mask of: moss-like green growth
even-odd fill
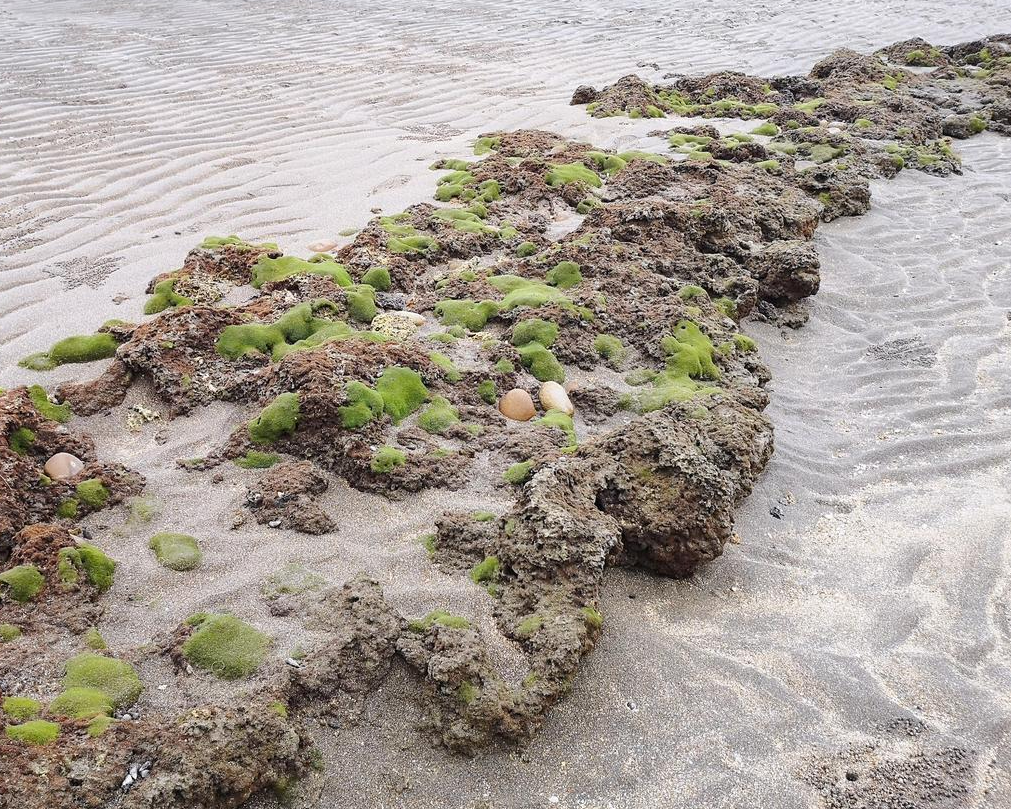
[[[771,122],[767,121],[752,130],[751,134],[763,136],[774,136],[779,134],[780,130],[778,126]]]
[[[300,412],[299,399],[297,393],[287,392],[279,395],[261,411],[260,415],[248,423],[248,430],[251,440],[258,444],[269,444],[275,442],[283,436],[291,434],[297,428]]]
[[[590,196],[580,201],[577,205],[576,208],[577,213],[584,215],[597,208],[601,207],[602,203],[596,197]]]
[[[581,283],[583,279],[580,269],[580,265],[571,261],[562,261],[555,265],[552,269],[548,271],[545,277],[547,282],[553,286],[563,289],[569,289]]]
[[[753,339],[743,334],[738,333],[733,336],[733,342],[737,349],[748,354],[757,350],[757,345]]]
[[[485,136],[477,139],[474,144],[473,153],[477,156],[485,154],[498,149],[500,144],[501,138],[497,136]]]
[[[536,424],[557,428],[561,430],[566,434],[568,441],[568,446],[573,447],[577,445],[577,438],[573,424],[572,417],[558,410],[549,410],[544,416],[535,420]]]
[[[0,625],[0,643],[4,643],[11,642],[19,638],[22,634],[20,628],[11,624],[5,623]]]
[[[457,409],[443,396],[435,396],[431,403],[420,415],[418,421],[419,426],[427,432],[434,434],[443,434],[451,427],[460,421]]]
[[[572,301],[557,288],[544,283],[513,275],[489,276],[488,282],[506,294],[501,304],[501,308],[508,311],[521,306],[526,306],[532,308],[538,308],[544,305],[556,303],[568,308],[572,308]]]
[[[565,381],[564,369],[552,352],[539,342],[532,341],[517,348],[523,364],[535,378],[542,382],[553,381],[560,383]]]
[[[358,429],[368,423],[382,415],[385,407],[383,396],[377,391],[358,381],[353,381],[346,384],[345,393],[349,404],[338,408],[342,425],[346,429]]]
[[[86,732],[89,737],[96,738],[100,736],[113,724],[114,721],[111,716],[101,715],[93,718],[91,722],[87,725]]]
[[[17,725],[9,725],[6,729],[6,736],[12,740],[31,745],[42,746],[50,744],[59,736],[60,726],[56,723],[43,720],[34,720]]]
[[[602,626],[603,618],[602,614],[595,608],[587,606],[587,607],[582,608],[582,614],[587,625],[595,629],[599,629]]]
[[[41,705],[37,700],[29,698],[9,696],[4,698],[2,705],[3,713],[14,719],[20,721],[28,720],[37,717],[41,711]]]
[[[522,258],[534,255],[537,251],[537,245],[529,241],[524,241],[516,248],[516,256]]]
[[[372,287],[378,291],[388,291],[391,287],[391,281],[389,269],[384,266],[375,266],[366,271],[362,278],[362,283]]]
[[[559,330],[557,323],[536,318],[521,321],[513,327],[511,342],[514,346],[522,346],[532,342],[540,343],[545,348],[550,347],[557,338]]]
[[[186,571],[194,569],[199,566],[202,561],[202,555],[198,542],[194,537],[180,533],[164,532],[152,536],[148,547],[154,551],[157,561],[166,568],[177,571]]]
[[[430,533],[422,536],[419,539],[422,545],[425,549],[430,559],[434,557],[437,549],[436,540],[437,539],[435,534]]]
[[[510,361],[504,358],[499,360],[495,363],[494,368],[498,373],[505,374],[512,374],[515,370],[515,365]]]
[[[969,124],[970,132],[974,134],[978,134],[984,131],[987,127],[987,121],[979,115],[973,115],[970,117]]]
[[[904,58],[905,64],[911,66],[929,67],[938,64],[942,54],[940,50],[932,47],[927,51],[920,49],[915,49],[907,53]]]
[[[216,250],[228,246],[241,252],[253,250],[261,250],[275,252],[279,251],[276,243],[251,243],[233,234],[226,237],[214,236],[206,236],[199,246],[201,249],[210,250]]]
[[[444,375],[448,381],[454,383],[459,382],[462,378],[462,374],[450,358],[447,356],[438,352],[431,352],[428,356],[431,362],[443,371]]]
[[[83,637],[86,646],[91,649],[97,651],[101,651],[107,649],[107,644],[99,631],[94,627],[90,627],[85,633]]]
[[[477,393],[484,402],[488,404],[496,404],[498,396],[496,383],[492,379],[487,379],[480,382],[477,387]]]
[[[763,170],[772,173],[779,173],[781,166],[778,160],[772,159],[755,162],[754,164],[755,168]]]
[[[104,592],[113,585],[116,563],[102,551],[93,545],[81,542],[77,547],[62,548],[59,555],[59,562],[64,566],[68,564],[72,566],[74,571],[73,581],[77,581],[77,571],[83,571],[88,581],[99,590]],[[58,564],[58,571],[62,580],[64,572]]]
[[[383,446],[376,452],[371,461],[370,467],[373,472],[377,474],[387,474],[397,468],[404,466],[406,462],[406,455],[401,451],[391,446]]]
[[[508,483],[516,485],[524,483],[530,478],[533,466],[533,461],[528,460],[521,462],[515,463],[508,468],[503,475],[503,479]]]
[[[193,305],[194,301],[187,297],[177,293],[173,290],[178,279],[170,278],[162,281],[155,285],[153,295],[146,301],[143,312],[147,315],[156,314],[170,308]]]
[[[44,584],[44,578],[36,566],[28,564],[29,565],[19,565],[0,573],[0,584],[6,585],[6,595],[19,602],[27,602],[39,594]]]
[[[464,681],[459,687],[457,691],[458,699],[465,704],[471,704],[477,699],[480,693],[480,689],[472,683],[468,681]]]
[[[526,638],[532,635],[544,625],[544,617],[538,614],[534,614],[529,616],[520,622],[516,628],[516,634],[523,638]]]
[[[624,347],[620,339],[614,335],[606,334],[599,334],[594,341],[594,348],[598,355],[609,362],[616,364],[621,360],[624,354]]]
[[[111,714],[114,707],[105,693],[95,688],[87,687],[71,687],[62,692],[49,706],[50,715],[78,719]]]
[[[30,399],[38,412],[44,417],[60,423],[65,423],[72,417],[73,413],[69,404],[57,405],[52,403],[49,399],[44,389],[38,385],[33,385],[28,390]]]
[[[669,142],[673,147],[678,148],[689,146],[692,147],[703,146],[712,142],[713,138],[708,136],[702,136],[679,133],[672,133],[669,138]]]
[[[498,314],[499,306],[497,302],[490,300],[475,301],[470,299],[462,299],[458,300],[446,299],[435,304],[435,312],[442,324],[448,326],[457,325],[462,326],[471,331],[479,331],[484,328],[488,320]]]
[[[497,579],[499,570],[499,561],[497,557],[493,556],[489,556],[472,568],[469,574],[472,581],[478,584],[492,582]]]
[[[682,320],[677,325],[672,336],[661,339],[661,348],[667,356],[667,369],[695,379],[718,379],[720,375],[719,370],[713,361],[714,348],[712,343],[696,324],[690,321]]]
[[[397,423],[416,411],[428,397],[428,391],[419,374],[411,369],[399,366],[391,366],[384,369],[376,383],[376,389],[383,398],[386,413]]]
[[[76,499],[72,498],[61,502],[57,507],[56,514],[59,518],[67,519],[71,519],[77,516],[79,503]]]
[[[230,614],[206,615],[196,624],[197,628],[182,646],[182,654],[192,665],[208,670],[221,679],[234,680],[249,676],[259,668],[263,661],[270,642],[268,636]]]
[[[102,692],[116,708],[122,708],[133,704],[141,694],[143,685],[132,666],[124,661],[90,652],[80,654],[68,661],[63,682],[64,688],[91,688]]]
[[[35,441],[36,435],[33,431],[27,428],[22,427],[16,429],[8,438],[9,445],[12,451],[19,455],[27,455]]]
[[[292,256],[283,256],[276,258],[262,256],[251,269],[253,287],[258,289],[265,284],[282,280],[292,276],[305,274],[325,276],[333,279],[336,284],[342,287],[352,287],[353,281],[345,266],[325,257],[317,261],[308,261]]]
[[[352,319],[362,323],[370,324],[378,312],[375,301],[375,289],[367,284],[361,284],[346,292],[346,298],[348,313]]]
[[[245,469],[256,469],[269,468],[280,461],[280,456],[276,454],[263,452],[255,450],[249,450],[244,456],[234,459],[234,463],[238,466]]]
[[[447,611],[441,609],[437,609],[427,614],[424,618],[412,620],[408,624],[408,628],[414,632],[424,632],[434,624],[456,629],[466,629],[470,628],[470,622],[466,619],[462,617],[453,615]]]
[[[583,164],[578,162],[566,164],[553,164],[544,177],[546,183],[552,187],[558,187],[575,182],[580,182],[592,187],[599,187],[603,185],[599,176]]]
[[[99,510],[104,506],[111,494],[100,479],[96,478],[91,478],[78,483],[75,489],[77,499],[84,504],[93,510]]]
[[[737,303],[728,297],[720,297],[714,301],[714,305],[721,313],[730,318],[736,319],[737,315]]]
[[[813,113],[826,102],[826,99],[822,97],[816,97],[806,101],[795,103],[793,108],[809,114]]]
[[[48,352],[42,352],[30,355],[19,362],[19,366],[33,370],[50,370],[62,364],[83,363],[113,357],[119,345],[110,333],[100,333],[91,335],[69,337],[55,343]]]

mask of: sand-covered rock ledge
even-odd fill
[[[411,705],[414,727],[447,758],[526,744],[569,691],[587,654],[609,630],[604,581],[608,568],[628,568],[682,580],[718,558],[734,536],[734,515],[773,455],[773,422],[767,417],[769,370],[760,360],[748,323],[804,330],[804,300],[819,291],[821,261],[811,241],[821,223],[868,212],[871,182],[914,170],[941,177],[962,172],[957,140],[1011,132],[1011,35],[950,46],[912,39],[869,54],[836,50],[803,76],[758,77],[732,72],[649,81],[630,75],[600,89],[580,85],[571,101],[594,117],[655,118],[652,149],[609,150],[543,130],[488,131],[473,142],[473,154],[435,162],[432,199],[372,219],[341,247],[304,256],[238,235],[209,235],[147,285],[143,319],[108,321],[92,334],[69,335],[21,360],[39,381],[0,394],[0,686],[3,698],[0,797],[22,806],[235,806],[268,793],[285,802],[326,803],[328,779],[340,780],[343,739],[350,759],[381,693]],[[942,767],[950,783],[924,786],[912,805],[955,806],[975,789],[972,756],[952,752]],[[829,766],[803,774],[830,806],[872,805],[876,797],[838,786]],[[54,382],[51,371],[93,362],[94,378]],[[234,575],[245,586],[221,588]]]

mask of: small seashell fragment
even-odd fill
[[[315,253],[326,253],[338,246],[338,242],[330,240],[321,240],[307,245],[307,249]]]

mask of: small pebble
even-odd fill
[[[499,403],[499,410],[507,418],[518,421],[528,421],[535,415],[536,411],[530,394],[525,390],[518,388],[514,388],[504,395]]]
[[[52,456],[46,463],[44,467],[45,474],[49,477],[55,480],[65,480],[73,477],[79,473],[84,468],[84,464],[79,458],[69,453],[61,452]]]
[[[315,253],[326,253],[338,246],[338,242],[330,240],[323,240],[312,243],[307,246],[307,249]]]

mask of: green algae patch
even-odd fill
[[[498,149],[502,138],[495,136],[486,136],[478,138],[474,143],[473,150],[474,155],[478,156],[486,154]]]
[[[445,397],[435,396],[431,403],[420,415],[418,421],[419,426],[427,432],[433,434],[443,434],[460,421],[458,411]]]
[[[600,334],[594,340],[594,349],[600,357],[609,362],[615,364],[621,361],[624,354],[624,347],[620,339],[614,335],[606,334]]]
[[[757,127],[751,131],[751,135],[768,136],[775,136],[780,133],[780,129],[776,124],[767,121]]]
[[[587,606],[587,607],[582,608],[581,612],[587,625],[594,629],[598,629],[602,626],[603,620],[602,614],[595,608]]]
[[[544,176],[545,183],[552,187],[558,187],[572,183],[579,182],[594,187],[601,187],[603,183],[598,175],[583,164],[578,162],[566,164],[552,164],[550,169]]]
[[[572,419],[572,417],[558,410],[549,410],[543,417],[536,419],[534,423],[549,427],[553,427],[561,430],[566,434],[568,441],[567,446],[574,447],[577,443],[577,439]]]
[[[44,746],[52,743],[59,736],[60,726],[56,723],[44,720],[35,720],[16,725],[6,727],[6,734],[9,739],[22,742],[29,745],[38,746]]]
[[[375,317],[378,311],[375,301],[375,289],[367,284],[362,284],[347,292],[346,297],[348,313],[352,319],[362,323],[369,324]]]
[[[251,440],[258,444],[269,444],[275,442],[283,436],[291,434],[297,428],[300,412],[298,394],[291,392],[287,392],[279,395],[261,411],[260,415],[248,423],[248,430]]]
[[[21,637],[21,631],[19,627],[7,623],[3,624],[0,624],[0,643],[5,643],[12,642]]]
[[[516,248],[515,255],[518,257],[523,258],[531,256],[537,253],[537,245],[530,241],[524,241]]]
[[[9,437],[8,442],[12,451],[21,456],[27,455],[36,439],[36,434],[28,428],[17,428]]]
[[[92,738],[96,738],[100,736],[113,724],[114,720],[109,716],[101,715],[93,718],[86,728],[87,735]]]
[[[557,264],[550,270],[546,274],[545,278],[548,284],[563,289],[569,289],[581,283],[583,279],[580,269],[580,265],[575,262],[569,261],[562,261]]]
[[[400,366],[391,366],[384,369],[376,383],[376,389],[383,399],[385,411],[396,424],[418,409],[428,397],[428,391],[419,374],[412,369]]]
[[[469,574],[472,581],[477,584],[482,584],[495,581],[497,579],[499,570],[499,561],[497,557],[493,556],[489,556],[472,568]]]
[[[4,698],[2,705],[3,713],[14,720],[22,721],[32,719],[38,716],[41,712],[41,705],[37,700],[25,697],[18,697],[10,696]]]
[[[6,595],[18,602],[25,603],[37,596],[44,584],[44,578],[36,566],[28,564],[16,566],[0,574],[0,584],[6,585]]]
[[[60,423],[65,423],[72,417],[73,413],[70,405],[66,404],[58,405],[51,402],[48,397],[44,389],[38,385],[34,385],[28,388],[29,397],[37,411],[44,417]]]
[[[176,293],[174,289],[177,279],[169,278],[156,284],[152,295],[145,304],[143,311],[146,315],[157,314],[169,308],[193,305],[194,301],[186,296]]]
[[[480,398],[487,404],[496,404],[498,397],[498,392],[496,383],[490,379],[486,379],[479,383],[476,390]]]
[[[522,638],[526,638],[532,635],[544,625],[544,619],[542,615],[535,614],[526,618],[519,623],[516,628],[516,634]]]
[[[54,716],[78,719],[89,718],[101,715],[110,715],[114,708],[112,702],[104,692],[98,689],[89,687],[71,687],[62,692],[49,706],[49,713]]]
[[[110,496],[110,493],[101,480],[97,478],[83,480],[75,488],[76,498],[82,503],[94,510],[99,510],[104,506]]]
[[[382,394],[358,381],[352,381],[345,386],[345,395],[349,404],[338,408],[342,426],[346,429],[359,429],[373,420],[383,415],[385,404]]]
[[[58,517],[65,519],[71,519],[77,516],[79,502],[75,499],[71,498],[62,502],[57,506],[56,513]]]
[[[318,261],[309,261],[292,256],[283,256],[276,258],[263,256],[252,266],[252,286],[257,289],[268,283],[283,280],[294,275],[317,275],[331,278],[339,287],[351,287],[353,282],[346,267],[325,257]]]
[[[528,461],[519,462],[512,465],[503,473],[503,478],[506,482],[514,485],[518,485],[526,482],[530,478],[533,466],[533,461],[527,460]]]
[[[107,649],[107,645],[104,639],[100,633],[95,627],[90,627],[85,633],[83,637],[85,645],[92,650],[101,651]]]
[[[279,455],[272,453],[267,453],[255,450],[249,450],[244,456],[234,459],[234,463],[238,466],[245,469],[257,469],[270,468],[281,460]]]
[[[436,535],[431,533],[420,536],[419,541],[426,551],[430,559],[434,557],[437,549],[436,544]]]
[[[206,615],[196,624],[197,628],[182,646],[182,654],[192,665],[209,671],[221,679],[234,680],[246,677],[254,673],[263,662],[270,641],[268,636],[230,614]]]
[[[422,618],[413,620],[408,623],[408,630],[415,632],[424,632],[435,624],[455,629],[470,629],[470,623],[466,618],[453,615],[446,610],[438,609],[432,611]]]
[[[55,343],[48,352],[42,352],[30,355],[19,362],[21,367],[39,371],[50,370],[60,365],[90,362],[115,356],[118,344],[111,334],[105,333],[98,334],[69,337]]]
[[[505,374],[512,374],[515,370],[515,365],[510,361],[504,358],[499,360],[495,363],[494,368],[498,373]]]
[[[99,590],[104,592],[113,585],[116,562],[94,545],[82,542],[76,549],[80,561],[79,566],[84,571],[89,582]]]
[[[186,571],[194,569],[202,563],[202,553],[196,538],[181,533],[163,532],[152,537],[149,543],[149,548],[154,551],[157,561],[163,566],[175,571]]]
[[[447,299],[436,303],[434,310],[443,325],[448,326],[459,325],[473,332],[481,331],[492,317],[499,313],[499,304],[491,300],[476,301],[469,299]]]
[[[459,382],[462,378],[462,374],[450,358],[447,356],[438,352],[431,352],[428,356],[429,360],[441,370],[448,381],[454,383]]]
[[[370,286],[376,290],[384,292],[390,290],[392,284],[389,269],[384,266],[375,266],[366,271],[362,277],[362,283]]]
[[[244,252],[255,250],[262,250],[275,252],[279,249],[276,243],[251,243],[233,234],[225,237],[217,236],[206,236],[199,246],[201,249],[212,250],[219,249],[228,246],[239,251]]]
[[[672,336],[661,339],[661,347],[667,357],[668,370],[693,378],[718,379],[720,375],[719,370],[713,361],[714,348],[712,343],[696,324],[690,321],[682,320],[677,325]]]
[[[376,452],[371,461],[370,466],[371,470],[377,474],[387,474],[400,467],[404,466],[406,462],[406,457],[403,452],[391,446],[383,446]]]
[[[539,382],[553,381],[560,383],[565,382],[565,375],[564,368],[551,351],[539,342],[533,341],[517,348],[522,363]]]
[[[546,348],[551,346],[557,338],[559,330],[557,323],[536,318],[521,321],[514,326],[510,341],[515,346],[520,346],[536,341]]]
[[[737,349],[745,353],[751,353],[757,351],[757,345],[755,341],[746,335],[738,333],[733,336],[733,343]]]
[[[79,688],[95,689],[105,695],[115,708],[120,708],[132,705],[138,698],[143,690],[143,685],[132,666],[124,661],[90,652],[84,652],[71,659],[66,665],[66,673],[63,679],[63,684],[66,689]]]

